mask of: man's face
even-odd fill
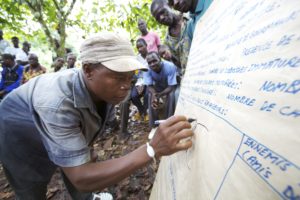
[[[23,49],[25,52],[29,52],[31,47],[30,44],[25,44],[23,45]]]
[[[89,90],[95,102],[96,101],[104,101],[111,104],[117,104],[124,100],[128,94],[131,88],[131,84],[132,78],[134,74],[134,71],[128,72],[116,72],[109,69],[103,66],[98,65],[100,66],[92,68],[91,67],[90,72],[84,71]]]
[[[38,64],[38,60],[37,57],[30,55],[28,58],[29,64],[33,66],[36,66]]]
[[[65,61],[63,60],[65,59],[60,58],[62,59],[58,59],[57,62],[57,66],[59,67],[63,67]]]
[[[17,38],[13,38],[15,39],[12,39],[13,46],[17,48],[19,45],[19,40]]]
[[[160,47],[159,52],[160,57],[164,58],[166,60],[170,61],[172,57],[172,55],[170,51],[168,50],[170,49],[165,48],[161,48]]]
[[[147,55],[146,59],[150,68],[151,69],[157,73],[159,73],[161,71],[161,67],[160,63],[161,61],[157,54],[152,53],[152,54]]]
[[[146,55],[147,53],[147,46],[142,42],[137,42],[136,47],[137,48],[139,53],[142,55]]]
[[[3,58],[2,56],[2,66],[7,67],[13,67],[14,65],[14,61],[10,59],[6,58]]]
[[[74,67],[74,65],[76,61],[76,57],[72,56],[69,56],[67,59],[67,63],[68,67]]]
[[[173,5],[174,9],[184,13],[187,12],[189,12],[192,6],[193,0],[173,0]]]
[[[143,20],[139,20],[138,23],[138,27],[140,31],[140,32],[145,33],[143,32],[147,32],[147,26],[145,21]]]
[[[158,22],[162,24],[167,26],[171,26],[174,22],[174,14],[170,8],[166,3],[163,7],[158,7],[154,9],[153,14],[153,15],[157,21]]]

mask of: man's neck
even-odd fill
[[[32,69],[36,69],[41,65],[37,64],[33,64],[35,65],[30,65],[30,66]]]
[[[16,66],[16,63],[14,62],[10,65],[6,66],[7,68],[12,69]]]
[[[141,54],[141,56],[145,59],[146,59],[147,53],[145,54]]]
[[[174,23],[173,22],[172,26],[169,26],[169,30],[168,28],[170,36],[174,37],[178,37],[180,35],[181,31],[182,19],[182,15],[177,15],[174,17],[174,21],[173,19]]]
[[[148,31],[146,31],[141,33],[143,34],[141,35],[146,36],[148,33]]]

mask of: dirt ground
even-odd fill
[[[132,132],[128,137],[121,137],[120,131],[115,131],[108,133],[103,137],[96,140],[94,147],[98,155],[101,160],[105,160],[119,157],[128,153],[135,149],[141,145],[146,143],[148,135],[150,131],[147,123],[143,122],[130,122],[128,130]],[[114,199],[121,200],[121,199],[132,200],[144,200],[148,199],[151,191],[152,185],[154,181],[156,171],[156,167],[152,165],[148,165],[148,166],[144,168],[139,170],[135,173],[129,177],[117,184],[105,189],[104,191],[108,191],[113,195]],[[59,170],[57,170],[48,186],[47,199],[52,200],[71,200],[62,180]],[[4,175],[2,167],[0,163],[0,199],[7,200],[14,200],[14,194],[9,185]]]

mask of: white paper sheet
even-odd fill
[[[182,114],[196,119],[200,123],[205,125],[208,130],[200,125],[196,126],[193,148],[162,159],[150,199],[164,200],[175,199],[179,200],[238,199],[281,199],[300,200],[300,0],[294,0],[279,1],[273,0],[215,0],[198,24],[194,36],[186,73],[182,83],[176,114]]]

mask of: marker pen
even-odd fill
[[[153,138],[156,131],[156,127],[154,130],[153,128],[149,134],[148,139],[151,140]],[[155,126],[159,126],[159,124],[160,124],[166,121],[167,120],[156,120],[154,123]],[[195,122],[193,121],[197,121],[195,120],[197,119],[189,118],[186,120],[190,123]]]
[[[154,120],[154,125],[158,126],[162,123],[166,121],[167,120],[156,120],[155,122]],[[189,123],[193,123],[191,122],[196,121],[196,119],[190,118],[189,118],[187,120]]]

